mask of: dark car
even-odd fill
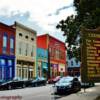
[[[2,80],[0,80],[0,84],[1,84],[5,81]]]
[[[24,80],[24,86],[27,87],[31,87],[32,85],[32,81],[34,80]]]
[[[36,79],[31,82],[31,86],[33,87],[46,85],[46,79],[43,77],[37,77]]]
[[[0,85],[0,90],[1,90],[10,89],[8,90],[12,89],[23,88],[30,85],[31,81],[29,80],[10,80],[12,81],[7,81],[1,84]]]
[[[57,94],[65,94],[73,92],[76,92],[81,90],[81,86],[79,81],[78,78],[69,76],[61,78],[55,85],[54,88],[54,93]]]
[[[48,84],[51,84],[55,83],[60,80],[61,76],[58,76],[54,78],[50,78],[48,81]]]

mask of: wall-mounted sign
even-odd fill
[[[59,64],[59,72],[65,72],[65,64]]]
[[[98,30],[83,30],[82,33],[82,44],[81,48],[82,52],[82,58],[81,73],[81,77],[83,82],[100,82],[100,31]]]

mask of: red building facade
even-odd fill
[[[48,50],[49,55],[47,56],[49,56],[48,59],[50,56],[50,60],[48,62],[48,68],[49,66],[49,62],[50,64],[50,77],[55,77],[60,75],[61,76],[65,76],[67,74],[66,69],[67,69],[66,66],[66,52],[65,43],[64,43],[61,41],[47,34],[39,36],[38,35],[37,42],[37,46],[38,48],[42,48]]]
[[[15,29],[14,29],[9,26],[2,23],[0,23],[0,80],[3,81],[9,80],[14,78],[15,74]]]

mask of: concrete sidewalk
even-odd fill
[[[99,95],[100,97],[100,83],[96,83],[95,87],[87,88],[84,92],[84,89],[81,89],[81,91],[77,93],[72,94],[61,98],[58,100],[95,100]],[[98,100],[100,100],[99,98]]]

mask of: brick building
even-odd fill
[[[9,80],[14,78],[15,74],[15,29],[9,26],[2,23],[0,23],[0,81],[4,81]]]
[[[47,70],[47,77],[52,78],[60,75],[61,76],[65,76],[67,74],[66,69],[66,52],[65,43],[64,43],[61,41],[47,34],[43,35],[41,35],[37,37],[37,48],[41,48],[45,50],[47,50],[47,52],[48,52],[46,61],[47,65],[46,63],[44,68],[42,64],[41,65],[42,72],[43,74],[43,69],[46,68]],[[41,59],[38,59],[38,63],[43,63],[43,59],[39,60]]]

